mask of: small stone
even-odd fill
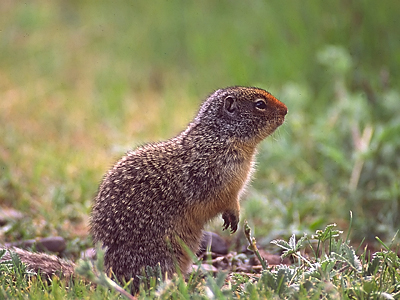
[[[59,236],[53,236],[55,237],[50,237],[42,238],[27,240],[19,241],[11,243],[8,243],[4,246],[9,247],[16,247],[24,249],[28,248],[32,248],[34,247],[36,251],[41,252],[47,251],[51,252],[60,253],[65,250],[66,246],[66,242],[65,239]]]
[[[59,253],[63,252],[66,248],[66,243],[65,239],[59,236],[56,236],[52,237],[48,237],[37,240],[36,244],[36,248],[41,248],[48,251],[53,252]]]
[[[209,247],[211,248],[211,252],[220,254],[224,254],[224,255],[228,253],[228,247],[224,239],[214,232],[205,231],[204,230],[202,239],[200,245],[200,249],[198,253],[198,255],[199,255],[206,251]]]
[[[209,272],[214,273],[218,272],[218,269],[213,266],[214,265],[206,264],[201,264],[200,270],[202,274],[211,273]],[[192,265],[191,272],[197,272],[199,268],[199,266],[197,265]]]

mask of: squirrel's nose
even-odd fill
[[[288,112],[288,110],[285,104],[282,103],[282,105],[279,109],[279,111],[281,114],[286,115]]]

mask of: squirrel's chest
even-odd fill
[[[241,193],[245,188],[249,182],[251,178],[254,171],[254,164],[253,157],[249,158],[250,159],[243,160],[239,163],[232,163],[225,165],[224,170],[225,180],[224,180],[226,184],[225,188],[232,194],[236,194],[237,195]]]
[[[181,175],[184,194],[188,200],[189,199],[204,201],[205,199],[214,200],[224,198],[236,198],[250,180],[254,167],[254,157],[255,151],[246,152],[241,149],[236,149],[232,147],[221,151],[207,151],[206,154],[189,156],[187,163],[183,165],[183,171]]]
[[[210,197],[216,198],[220,198],[236,199],[241,193],[245,188],[249,182],[253,173],[254,165],[253,156],[247,158],[231,156],[228,160],[222,161],[217,165],[218,171],[216,173],[214,178],[210,178],[208,183],[209,185],[209,190],[214,192],[216,194]]]

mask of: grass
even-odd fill
[[[348,240],[342,238],[342,231],[336,229],[336,224],[329,224],[322,230],[317,230],[315,234],[310,236],[304,234],[298,241],[294,235],[288,240],[275,240],[271,242],[283,250],[282,258],[291,256],[294,262],[291,266],[269,266],[264,260],[262,274],[249,274],[233,273],[228,277],[226,272],[220,272],[214,277],[210,274],[202,274],[198,271],[193,272],[186,281],[180,274],[164,283],[156,277],[152,278],[146,288],[142,286],[138,294],[139,298],[160,299],[234,299],[238,298],[253,299],[353,299],[398,299],[400,295],[400,274],[398,270],[400,263],[400,257],[380,240],[383,249],[371,255],[365,248],[363,253],[358,256]],[[29,273],[16,255],[12,255],[12,260],[0,263],[0,294],[3,298],[22,299],[41,299],[45,296],[49,299],[74,299],[78,298],[97,299],[117,299],[121,295],[129,299],[135,299],[125,289],[109,279],[103,271],[103,258],[100,250],[97,262],[81,261],[76,271],[98,285],[95,287],[82,278],[75,278],[68,282],[55,277],[49,282],[43,281],[41,277]],[[255,240],[251,235],[250,228],[245,224],[246,235],[252,250],[259,256]],[[1,259],[6,250],[0,252]]]
[[[159,1],[156,5],[139,2],[43,1],[1,1],[0,9],[0,208],[12,207],[23,212],[26,218],[1,229],[0,242],[60,234],[69,241],[65,256],[77,258],[79,250],[90,244],[87,225],[91,202],[103,174],[126,150],[142,143],[169,138],[184,128],[196,112],[200,100],[214,89],[231,85],[253,85],[265,88],[286,104],[290,110],[286,122],[275,135],[261,144],[255,178],[242,204],[242,220],[248,219],[260,248],[279,251],[270,241],[313,232],[334,222],[347,233],[349,211],[353,212],[352,232],[348,240],[357,245],[364,241],[358,253],[363,266],[370,262],[362,257],[365,244],[377,251],[386,248],[374,238],[378,235],[384,244],[396,249],[398,242],[400,190],[400,137],[400,96],[398,88],[400,81],[400,42],[396,28],[400,3],[389,0],[374,6],[365,1],[338,1],[330,3],[294,1],[284,6],[278,1],[257,1],[232,4],[227,1],[194,3],[181,1]],[[42,283],[38,289],[52,293],[75,293],[60,280],[55,284]],[[246,238],[241,233],[226,238],[239,245],[246,245]],[[364,282],[359,272],[346,275],[344,282]],[[251,298],[254,293],[261,293],[261,283],[248,288],[245,296]],[[379,276],[379,286],[392,286],[386,277]],[[219,219],[209,226],[220,233],[221,223]],[[112,296],[106,288],[93,297]],[[92,287],[76,283],[79,289],[93,291]],[[348,295],[338,288],[340,298]]]

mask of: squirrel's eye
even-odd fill
[[[267,103],[266,105],[265,101],[261,100],[259,100],[255,102],[255,107],[260,110],[265,110],[267,107]]]

